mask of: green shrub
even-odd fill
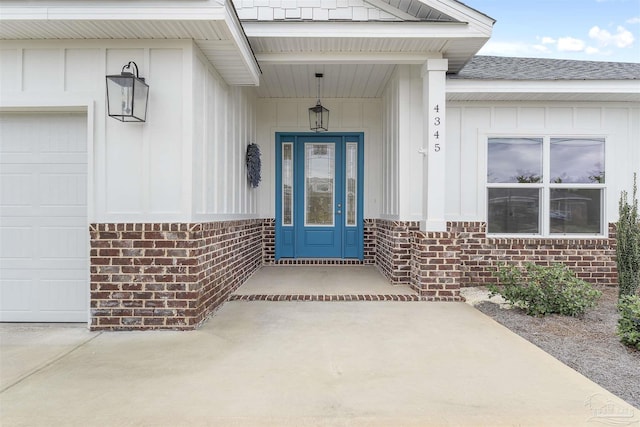
[[[618,334],[620,337],[622,343],[640,350],[640,297],[633,295],[626,295],[619,300],[618,307],[621,316],[618,322]]]
[[[634,173],[633,184],[632,200],[630,204],[627,200],[627,191],[622,191],[619,203],[619,218],[616,229],[617,238],[616,257],[618,271],[619,297],[636,294],[640,288],[640,218],[638,210],[637,189],[636,175]]]
[[[502,287],[493,285],[489,286],[491,296],[499,294],[507,301],[513,305],[524,309],[527,314],[537,316],[555,313],[564,315],[575,316],[581,315],[588,309],[594,307],[602,293],[596,289],[590,284],[576,277],[572,271],[562,264],[555,264],[551,266],[539,266],[532,263],[526,263],[524,271],[515,266],[501,266],[495,273]]]

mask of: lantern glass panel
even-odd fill
[[[132,114],[135,119],[139,121],[145,121],[146,119],[148,92],[149,87],[144,82],[139,79],[134,79],[134,84],[133,103]]]
[[[143,80],[130,75],[115,75],[107,76],[108,115],[121,121],[130,122],[144,122],[146,119],[148,92],[149,87]]]
[[[314,107],[309,108],[309,115],[310,129],[317,131],[328,131],[329,114],[329,110],[319,104]]]

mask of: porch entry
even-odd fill
[[[363,259],[363,133],[276,133],[276,232],[275,236],[276,258],[314,258]]]

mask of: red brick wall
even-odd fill
[[[274,264],[274,219],[262,219],[190,224],[91,224],[91,328],[95,330],[146,329],[194,329],[238,287],[263,264]],[[365,221],[365,254],[363,263],[376,265],[391,283],[411,285],[423,297],[434,300],[458,300],[460,286],[482,285],[496,282],[493,273],[500,263],[522,263],[530,261],[540,264],[563,263],[575,271],[580,278],[595,284],[616,286],[617,282],[615,255],[615,227],[610,225],[610,238],[592,239],[512,239],[487,237],[485,224],[481,222],[452,222],[448,224],[449,231],[442,233],[420,233],[418,223],[375,219]],[[318,260],[315,264],[341,263],[335,260]],[[344,260],[343,263],[362,263],[358,260]]]
[[[271,218],[272,219],[264,219],[263,222],[263,264],[268,265],[274,264],[275,260],[275,219]]]
[[[192,224],[121,224],[94,224],[90,225],[91,241],[91,328],[95,330],[139,329],[193,329],[201,322],[262,264],[262,222],[255,220]]]
[[[525,239],[511,238],[494,238],[487,236],[485,222],[448,222],[448,233],[423,233],[418,230],[418,223],[382,220],[375,220],[376,247],[375,260],[380,270],[391,282],[409,284],[424,297],[435,300],[459,300],[459,287],[483,285],[497,282],[493,273],[501,263],[517,264],[521,265],[528,261],[543,265],[562,263],[574,271],[579,278],[597,285],[617,286],[617,271],[615,257],[615,228],[612,223],[609,228],[609,237],[596,239],[546,238]]]
[[[578,277],[593,284],[612,286],[617,286],[615,224],[609,224],[609,238],[589,238],[585,239],[571,238],[537,238],[533,239],[505,238],[494,238],[486,236],[486,224],[481,222],[449,222],[449,230],[456,235],[460,246],[460,257],[462,274],[461,281],[462,286],[482,285],[497,282],[492,273],[502,263],[523,265],[527,261],[542,265],[561,263],[566,265],[575,272]]]
[[[410,283],[411,279],[411,269],[412,247],[414,232],[419,231],[419,222],[413,222],[395,221],[378,219],[376,221],[375,232],[376,242],[375,263],[384,275],[393,283]]]
[[[363,237],[363,241],[364,247],[363,253],[364,265],[375,265],[376,263],[377,242],[376,225],[376,220],[372,219],[364,219]]]
[[[460,247],[454,233],[448,232],[417,232],[413,234],[411,273],[411,286],[420,296],[433,301],[460,301],[460,279],[461,275],[460,254]]]

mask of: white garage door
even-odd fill
[[[0,321],[35,322],[84,322],[88,321],[89,270],[89,239],[87,213],[87,159],[86,116],[82,114],[62,113],[1,113],[0,118]]]

